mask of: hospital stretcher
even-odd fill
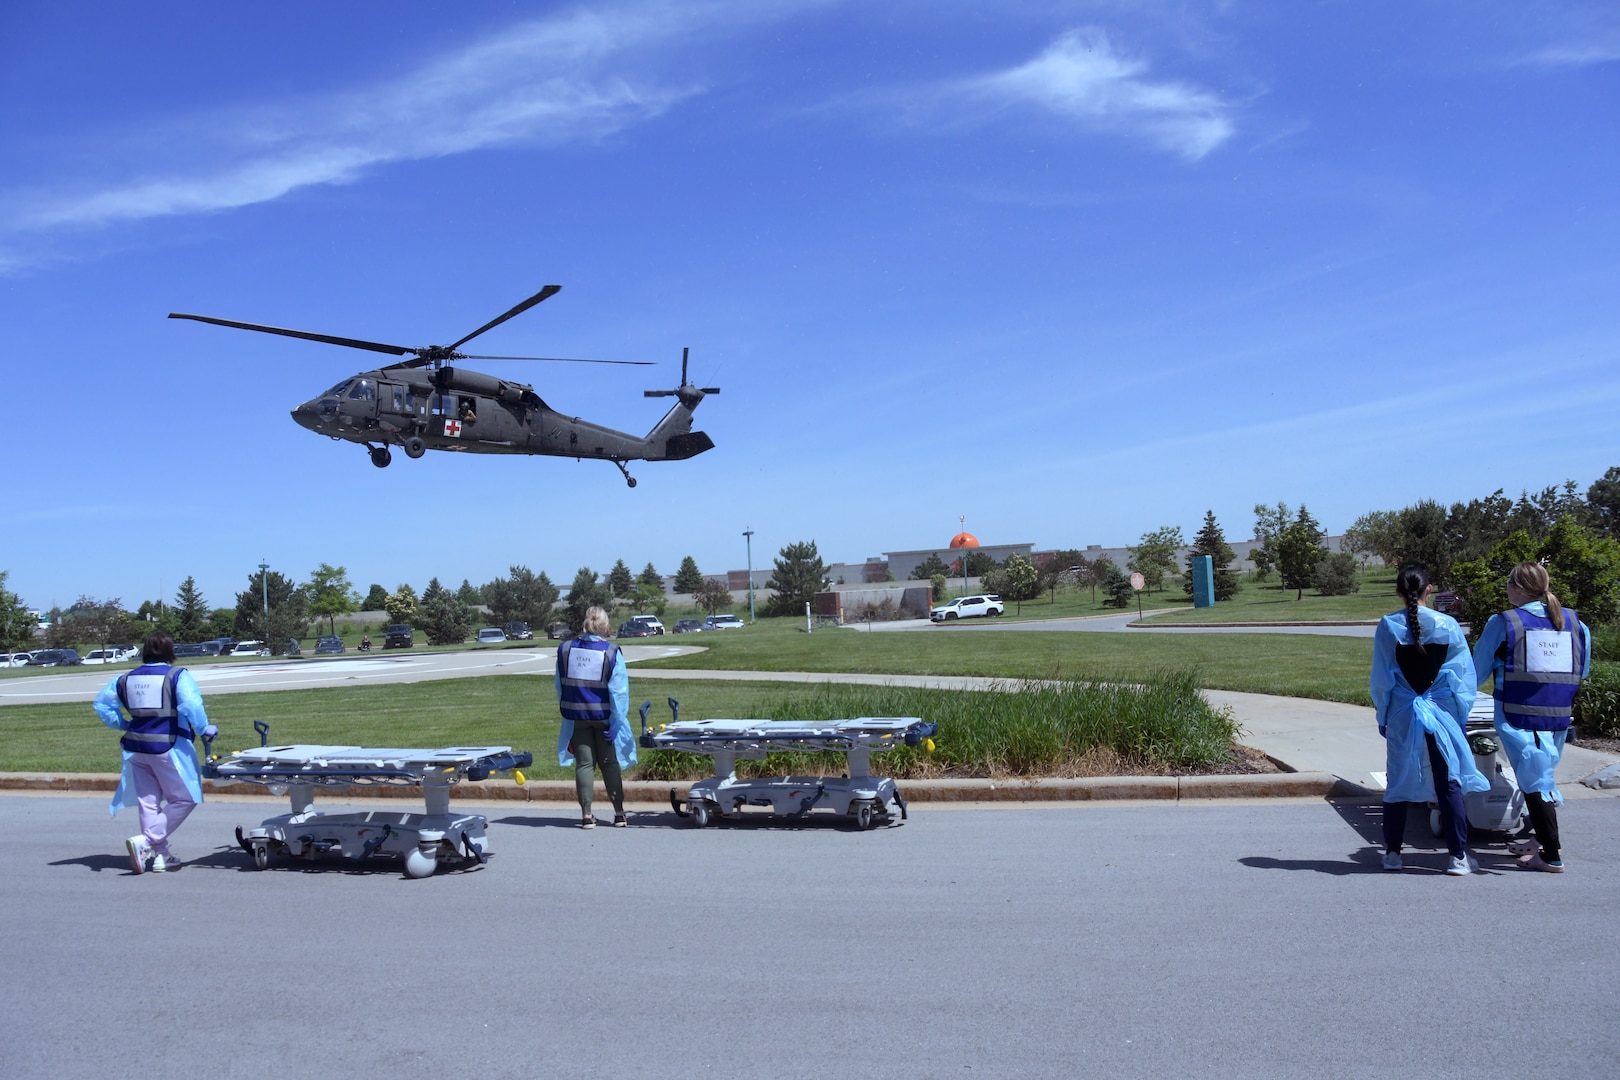
[[[862,718],[822,721],[737,719],[679,720],[677,700],[669,698],[673,721],[655,732],[647,728],[648,702],[641,707],[641,747],[709,755],[714,760],[714,775],[692,784],[683,800],[672,787],[669,797],[675,812],[699,826],[754,813],[799,818],[817,814],[847,819],[861,830],[905,820],[908,807],[892,778],[870,776],[870,756],[900,745],[918,746],[937,732],[936,724],[916,718]],[[848,766],[844,776],[791,776],[739,779],[734,770],[739,759],[762,760],[772,751],[842,751]]]
[[[412,878],[430,877],[441,863],[450,868],[485,863],[490,855],[483,815],[450,812],[449,789],[463,780],[477,781],[530,766],[533,755],[501,746],[404,749],[317,745],[268,745],[268,724],[255,720],[262,745],[218,760],[207,754],[202,775],[219,783],[251,783],[290,797],[291,813],[270,818],[251,830],[236,829],[236,839],[261,870],[268,866],[272,855],[311,859],[334,852],[346,858],[365,859],[380,855],[402,856],[405,872]],[[425,813],[377,810],[324,815],[313,808],[316,788],[347,788],[353,786],[421,786],[424,795]]]

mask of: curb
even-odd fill
[[[1352,796],[1366,794],[1361,788],[1326,772],[1292,772],[1288,773],[1197,776],[1120,776],[1077,778],[1001,779],[942,779],[898,781],[907,802],[936,803],[1056,802],[1150,800],[1197,800]],[[576,789],[571,781],[530,781],[521,786],[508,779],[454,785],[450,796],[457,801],[574,803]],[[0,773],[0,791],[63,793],[112,793],[120,783],[118,774]],[[322,798],[421,800],[419,786],[365,786],[321,789]],[[672,786],[678,791],[691,781],[640,781],[624,782],[627,802],[666,803]],[[260,784],[203,782],[204,795],[248,795],[268,791]]]

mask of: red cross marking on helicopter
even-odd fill
[[[447,419],[444,424],[444,435],[448,437],[459,437],[462,426],[461,421],[454,419]]]

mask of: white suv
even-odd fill
[[[732,614],[720,614],[707,616],[702,625],[703,631],[737,628],[742,628],[747,625],[737,616]]]
[[[631,617],[629,621],[645,625],[656,635],[662,635],[666,633],[666,628],[657,615],[636,615]]]
[[[944,605],[930,609],[930,620],[936,623],[956,620],[961,618],[999,616],[1004,612],[1004,605],[998,595],[978,595],[959,598]]]

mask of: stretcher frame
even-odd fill
[[[311,860],[334,852],[345,858],[363,860],[382,855],[399,855],[409,878],[429,877],[442,865],[452,869],[486,864],[490,856],[484,815],[449,811],[449,789],[464,780],[477,781],[532,765],[532,754],[501,746],[422,749],[371,748],[310,744],[268,745],[268,723],[254,721],[262,745],[218,760],[206,752],[202,775],[221,784],[250,783],[290,797],[291,813],[269,818],[253,829],[235,828],[236,840],[261,871],[269,866],[272,856]],[[313,809],[316,789],[354,786],[420,786],[424,797],[424,813],[381,810],[326,814]]]
[[[714,775],[691,784],[683,800],[673,787],[669,798],[674,811],[697,827],[745,816],[767,815],[795,819],[828,815],[848,821],[862,831],[881,825],[896,825],[907,818],[907,805],[893,779],[870,775],[871,756],[899,745],[918,746],[937,732],[937,725],[914,717],[869,717],[824,721],[793,721],[750,719],[679,720],[679,702],[671,696],[672,722],[656,731],[648,730],[649,701],[641,706],[641,747],[704,754],[714,759]],[[772,751],[808,752],[843,751],[848,766],[844,776],[788,776],[741,779],[735,773],[737,760],[762,760]]]

